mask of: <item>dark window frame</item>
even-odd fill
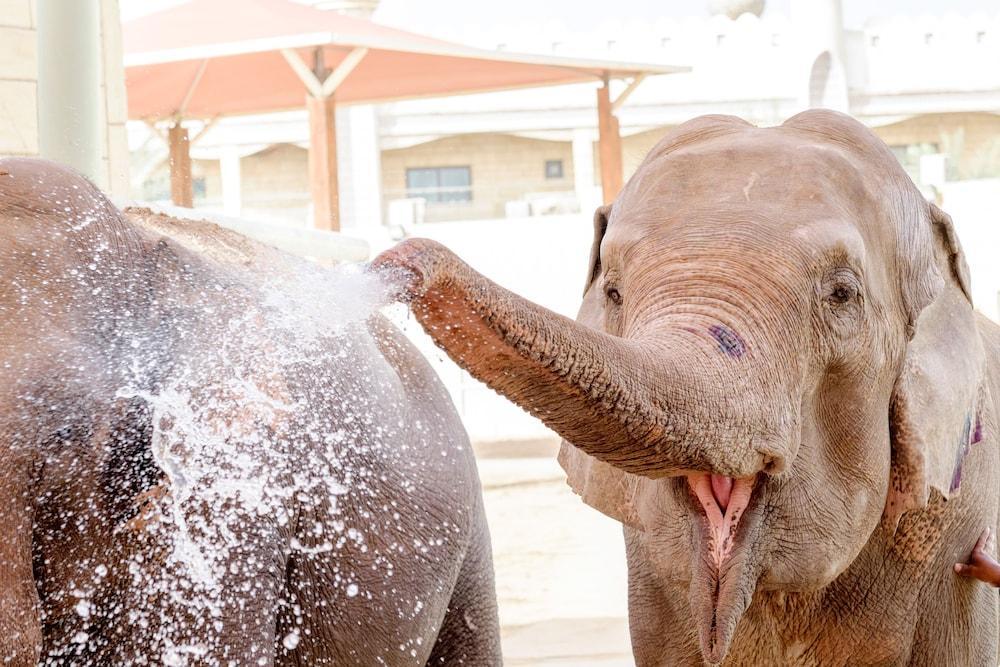
[[[449,165],[447,166],[410,167],[405,170],[407,197],[424,198],[428,203],[439,204],[463,204],[473,202],[471,165]],[[448,181],[459,181],[452,183]]]
[[[565,178],[564,160],[560,159],[555,159],[551,160],[546,160],[544,172],[546,180],[555,180]],[[556,168],[556,172],[551,172],[549,168]]]

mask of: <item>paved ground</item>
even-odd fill
[[[566,485],[564,475],[555,460],[555,442],[477,445],[487,511],[492,535],[505,660],[510,667],[632,667],[627,629],[626,574],[620,525],[583,504]]]

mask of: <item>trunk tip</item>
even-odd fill
[[[387,287],[390,298],[407,304],[426,293],[427,289],[434,281],[443,261],[451,253],[444,245],[428,239],[416,238],[405,240],[378,255],[368,266],[367,270],[380,278]]]

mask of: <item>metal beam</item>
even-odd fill
[[[203,59],[195,75],[192,80],[186,93],[176,113],[179,116],[183,116],[186,112],[188,106],[206,70],[209,60]]]
[[[296,51],[289,49],[282,49],[281,52],[286,61],[302,82],[312,97],[319,98],[323,98],[323,86],[313,71]]]
[[[368,53],[368,48],[355,48],[345,57],[329,75],[323,83],[321,88],[322,96],[325,97],[333,94],[336,90],[361,62]]]
[[[611,104],[611,109],[612,113],[617,113],[627,100],[645,79],[648,75],[643,73],[636,76]]]

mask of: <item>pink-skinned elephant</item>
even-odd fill
[[[209,223],[171,218],[143,209],[118,210],[93,184],[66,168],[39,159],[0,159],[0,665],[147,665],[377,665],[401,667],[501,664],[490,545],[478,476],[468,438],[446,391],[420,353],[378,313],[380,287],[370,276],[320,268]]]
[[[375,267],[393,274],[424,328],[457,363],[549,425],[564,438],[559,459],[583,501],[623,523],[629,570],[629,617],[637,665],[996,665],[998,625],[996,590],[954,574],[986,526],[996,527],[1000,490],[997,443],[1000,384],[1000,328],[972,310],[965,257],[948,214],[926,202],[885,145],[861,124],[839,113],[809,110],[774,128],[758,129],[737,118],[707,115],[673,129],[649,154],[612,205],[598,209],[583,301],[576,323],[531,303],[482,277],[439,244],[416,239],[405,242],[376,259]]]

